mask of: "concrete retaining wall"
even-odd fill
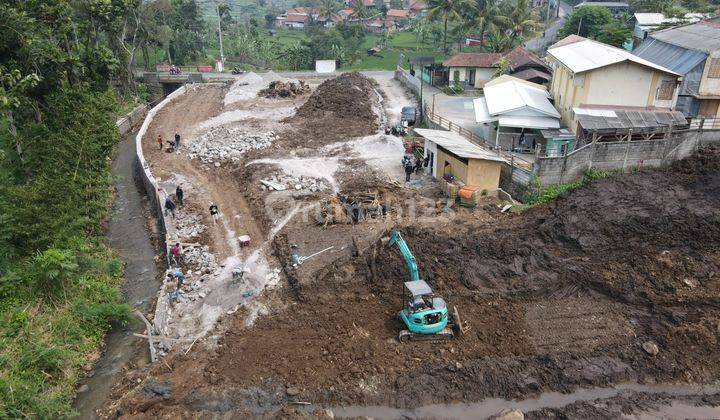
[[[420,93],[421,84],[420,79],[414,76],[410,75],[411,74],[400,67],[398,67],[395,73],[395,78],[404,86],[413,92],[415,95],[419,95]]]
[[[539,157],[535,163],[534,170],[542,185],[571,182],[581,178],[588,169],[607,170],[624,170],[645,167],[658,167],[686,157],[703,145],[720,143],[720,131],[684,131],[674,133],[671,139],[663,140],[608,142],[592,143],[582,147],[565,156],[557,157]]]
[[[124,117],[117,120],[116,124],[120,132],[120,135],[123,136],[130,132],[132,129],[142,122],[147,113],[147,105],[140,105],[134,109]]]

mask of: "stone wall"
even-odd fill
[[[398,66],[395,73],[395,78],[404,86],[414,93],[415,95],[419,96],[420,93],[421,83],[420,79],[414,76],[410,75],[410,73]]]
[[[581,178],[586,171],[591,169],[604,170],[626,170],[645,167],[657,167],[687,157],[700,147],[707,144],[720,144],[720,131],[703,131],[689,130],[674,133],[670,139],[664,140],[609,142],[590,143],[564,156],[558,157],[539,157],[534,164],[534,173],[539,179],[542,185],[571,182]]]

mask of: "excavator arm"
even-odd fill
[[[403,239],[398,230],[393,230],[391,233],[389,243],[388,241],[388,246],[396,246],[405,260],[409,270],[410,274],[410,280],[415,281],[420,279],[418,266],[415,258],[406,243]]]

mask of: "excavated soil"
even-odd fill
[[[305,103],[299,107],[295,115],[282,121],[291,125],[288,130],[279,134],[279,144],[286,148],[316,148],[331,143],[351,138],[364,136],[376,133],[378,129],[379,100],[378,95],[369,79],[357,72],[343,74],[326,81],[319,85]]]
[[[419,262],[422,276],[472,327],[467,335],[443,344],[399,343],[396,338],[401,325],[395,317],[404,300],[401,289],[409,274],[396,250],[383,247],[379,240],[393,224],[380,220],[363,225],[364,240],[304,274],[305,265],[290,270],[289,286],[275,291],[277,304],[247,329],[240,311],[230,318],[231,325],[215,348],[172,354],[151,369],[149,380],[130,375],[141,382],[120,401],[111,414],[129,417],[247,415],[301,417],[305,414],[286,406],[300,400],[327,406],[368,404],[401,407],[478,400],[489,397],[521,398],[547,391],[569,392],[579,387],[604,386],[626,381],[710,383],[720,378],[720,354],[717,350],[720,318],[717,296],[720,288],[720,149],[711,148],[670,167],[598,180],[550,203],[511,216],[495,215],[487,219],[401,225],[402,234]],[[530,418],[603,418],[605,413],[632,412],[621,405],[652,409],[641,397],[615,399],[608,412],[587,403],[532,412]],[[300,225],[292,225],[273,242],[277,258],[289,265],[292,244],[302,247]],[[304,234],[308,242],[317,234],[349,240],[357,226],[341,226]],[[656,343],[659,353],[652,355],[643,350],[643,343]]]

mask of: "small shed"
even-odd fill
[[[484,190],[493,191],[498,189],[502,164],[507,162],[504,158],[471,142],[464,137],[455,132],[442,130],[422,129],[415,129],[414,132],[425,139],[425,157],[428,161],[428,170],[435,178],[442,179],[446,176],[452,175],[468,185],[472,185]]]

